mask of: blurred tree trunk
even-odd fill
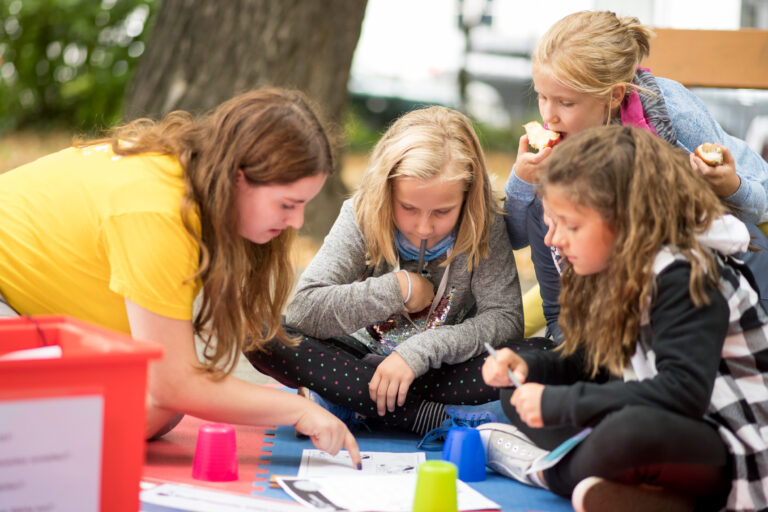
[[[331,127],[339,128],[347,99],[347,85],[352,57],[359,37],[367,0],[163,0],[158,11],[150,41],[127,90],[124,119],[129,120],[144,116],[156,118],[177,109],[198,113],[206,111],[237,94],[256,87],[279,86],[300,89],[310,97]],[[302,232],[318,240],[326,234],[336,216],[346,191],[338,171],[326,184],[322,192],[309,205]]]

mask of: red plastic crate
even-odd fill
[[[145,454],[145,399],[148,361],[162,357],[162,346],[156,343],[136,340],[124,334],[64,316],[41,316],[32,318],[20,317],[0,320],[0,355],[13,351],[55,344],[61,347],[62,357],[54,359],[19,360],[0,361],[0,401],[85,395],[103,395],[103,417],[100,508],[102,512],[136,512],[139,508],[139,485]]]

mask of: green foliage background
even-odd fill
[[[124,93],[133,70],[145,49],[154,15],[162,0],[0,0],[0,55],[3,61],[0,65],[0,135],[21,131],[49,132],[54,131],[91,135],[121,122]],[[351,97],[343,128],[347,150],[368,152],[393,120],[411,109],[422,106],[406,100],[391,99],[392,109],[375,116],[365,112],[364,99]],[[499,129],[476,123],[476,128],[486,150],[513,151],[522,129],[516,121],[511,127]]]
[[[120,121],[124,91],[133,69],[144,50],[150,30],[148,24],[160,0],[0,0],[0,54],[4,62],[0,66],[0,133],[30,129],[64,129],[85,132],[94,132]]]

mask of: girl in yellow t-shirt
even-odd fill
[[[157,123],[142,118],[117,129],[111,138],[76,145],[0,175],[0,317],[4,307],[15,314],[67,314],[161,343],[166,350],[162,360],[149,364],[147,437],[164,434],[186,413],[209,420],[252,425],[287,424],[310,436],[316,447],[334,454],[345,446],[355,463],[360,464],[358,445],[346,427],[328,411],[301,397],[245,382],[229,375],[243,348],[259,347],[275,336],[290,344],[279,319],[294,282],[288,248],[303,220],[305,204],[318,193],[334,166],[325,130],[300,93],[271,89],[245,93],[219,106],[211,115],[197,120],[185,112],[176,112]],[[206,341],[202,364],[195,353],[195,333]],[[193,301],[202,287],[199,309],[193,313]]]

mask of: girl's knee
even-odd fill
[[[665,430],[665,423],[658,412],[662,411],[658,408],[643,406],[628,406],[607,416],[593,431],[591,436],[601,439],[601,444],[606,447],[613,456],[623,459],[629,458],[646,453],[658,447],[661,441],[670,433]]]

